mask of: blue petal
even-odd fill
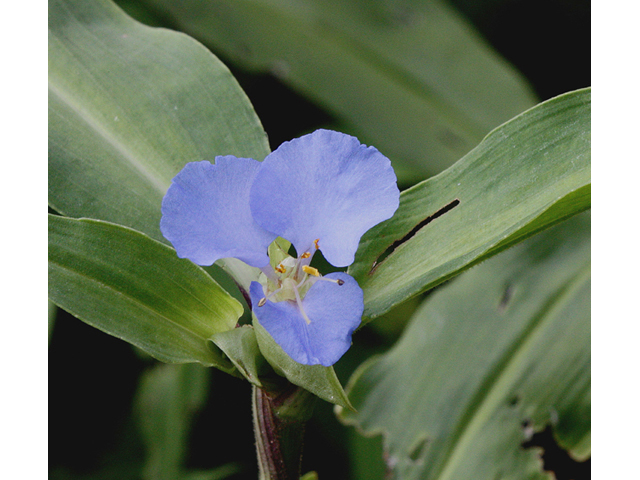
[[[344,280],[344,284],[340,286],[336,283],[319,280],[311,287],[302,301],[304,309],[311,323],[307,324],[295,302],[284,301],[275,303],[268,300],[261,308],[257,306],[260,299],[264,297],[263,287],[257,282],[252,282],[250,291],[253,310],[260,323],[291,358],[300,364],[330,366],[337,362],[350,347],[352,334],[360,323],[364,307],[362,290],[351,276],[343,273],[332,273],[323,278]]]
[[[361,237],[368,229],[392,216],[400,204],[396,177],[389,160],[374,148],[363,145],[354,137],[332,131],[318,130],[313,133],[283,144],[265,158],[251,190],[250,200],[253,216],[262,227],[290,241],[299,255],[306,251],[313,251],[314,241],[318,239],[318,245],[326,259],[335,266],[346,266],[352,263]]]
[[[253,219],[249,206],[249,192],[256,174],[260,167],[260,162],[252,159],[237,158],[232,156],[216,157],[216,165],[206,161],[188,163],[173,180],[162,202],[162,217],[160,225],[162,234],[172,243],[180,258],[188,258],[198,265],[210,265],[220,258],[235,257],[252,266],[261,267],[268,264],[267,247],[277,236],[262,229]]]

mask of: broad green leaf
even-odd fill
[[[388,466],[394,470],[397,479],[416,478],[428,480],[463,479],[492,480],[496,478],[551,479],[553,475],[542,472],[538,450],[520,447],[532,434],[551,423],[557,442],[577,459],[589,457],[590,431],[590,218],[586,213],[560,224],[466,273],[428,298],[415,314],[401,339],[388,353],[368,361],[354,373],[347,389],[357,413],[342,410],[339,414],[342,421],[358,426],[365,435],[383,434]]]
[[[295,385],[299,386],[316,395],[324,400],[348,409],[352,407],[333,368],[320,365],[304,365],[296,362],[288,356],[265,329],[259,323],[257,317],[253,314],[253,323],[258,344],[263,355],[276,372],[287,379]]]
[[[570,216],[590,208],[590,88],[558,96],[535,107],[494,130],[471,152],[443,173],[402,192],[399,210],[391,219],[375,227],[363,236],[355,261],[349,270],[364,290],[365,306],[365,322],[388,311],[391,307],[418,293],[429,289],[490,256]]]
[[[313,0],[189,0],[178,2],[167,0],[144,0],[156,12],[160,12],[187,33],[194,36],[243,67],[258,72],[270,72],[332,113],[365,143],[372,144],[390,157],[400,178],[409,181],[439,172],[468,152],[493,128],[535,104],[535,98],[524,79],[482,39],[469,23],[442,1],[410,2],[331,0],[320,2]]]
[[[173,178],[188,161],[214,160],[216,155],[233,155],[261,160],[269,151],[265,133],[246,96],[225,66],[201,44],[184,34],[145,26],[130,18],[108,0],[49,0],[49,202],[56,211],[66,216],[94,218],[128,226],[166,243],[159,230],[161,200]]]
[[[217,284],[204,270],[187,260],[177,258],[174,250],[132,229],[100,221],[85,219],[79,220],[49,215],[49,298],[56,304],[81,320],[105,332],[135,345],[159,360],[172,363],[198,362],[207,366],[215,366],[228,372],[234,366],[227,360],[225,364],[207,348],[206,342],[213,334],[234,328],[237,320],[242,313],[242,306]]]
[[[146,448],[146,458],[143,474],[144,480],[173,480],[181,478],[184,464],[187,455],[188,437],[193,415],[204,406],[207,397],[209,384],[209,371],[196,364],[175,365],[159,364],[152,369],[144,373],[141,378],[136,397],[135,404],[137,422]]]

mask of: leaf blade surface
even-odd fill
[[[590,222],[583,214],[551,229],[463,275],[428,298],[415,314],[402,338],[391,351],[367,362],[355,372],[346,389],[357,413],[341,411],[340,419],[357,426],[367,435],[382,434],[398,478],[446,479],[459,478],[491,479],[501,476],[534,479],[550,478],[541,468],[538,452],[521,448],[528,437],[524,425],[538,432],[551,422],[558,442],[577,458],[584,459],[589,456],[590,413]]]
[[[109,1],[51,0],[49,4],[49,203],[55,210],[67,216],[96,218],[133,228],[167,244],[159,229],[161,200],[172,179],[188,161],[214,160],[215,155],[233,155],[261,160],[269,151],[265,133],[247,98],[227,68],[201,44],[181,33],[145,26],[131,19]]]
[[[399,210],[391,219],[375,227],[363,236],[355,260],[349,271],[363,288],[365,297],[365,322],[384,313],[394,306],[410,297],[435,286],[460,272],[519,241],[564,219],[590,208],[590,88],[562,95],[539,105],[497,128],[466,156],[444,172],[402,192]]]
[[[469,23],[445,3],[435,0],[424,2],[356,2],[348,0],[331,0],[327,2],[272,0],[252,0],[207,2],[199,0],[176,2],[164,0],[147,0],[153,9],[166,15],[184,30],[247,69],[271,73],[335,115],[344,126],[364,142],[375,146],[391,159],[400,178],[412,182],[443,170],[474,147],[488,131],[535,104],[535,97],[521,75],[494,52]]]
[[[188,261],[177,257],[172,249],[132,229],[100,221],[84,219],[79,220],[49,215],[49,297],[56,304],[90,325],[135,345],[161,361],[173,363],[195,362],[229,371],[233,366],[221,363],[206,346],[206,340],[215,333],[233,329],[242,311],[241,304],[220,287],[204,270]]]

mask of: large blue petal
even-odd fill
[[[335,266],[346,266],[352,263],[361,236],[370,228],[393,215],[399,204],[399,192],[396,177],[389,160],[374,148],[363,145],[354,137],[328,130],[318,130],[313,133],[284,143],[265,159],[253,185],[250,196],[251,209],[256,220],[262,227],[290,241],[296,248],[298,255],[313,248],[315,239],[319,239],[318,245],[326,259]]]
[[[249,205],[249,193],[256,174],[260,167],[260,162],[252,159],[237,158],[232,156],[216,157],[216,165],[206,161],[188,163],[173,180],[162,202],[162,217],[160,225],[162,233],[172,243],[180,258],[188,258],[198,265],[210,265],[220,258],[235,257],[252,266],[261,267],[268,264],[267,247],[277,237],[259,226],[253,219]]]
[[[360,323],[364,307],[362,290],[352,277],[344,273],[331,273],[324,278],[344,280],[344,284],[340,286],[336,283],[319,280],[311,287],[302,301],[304,309],[311,323],[307,324],[301,314],[296,302],[287,301],[275,302],[268,301],[261,307],[256,306],[264,294],[263,287],[257,282],[252,282],[250,292],[254,312],[260,323],[291,358],[300,364],[330,366],[337,362],[350,347],[352,334]]]

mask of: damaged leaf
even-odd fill
[[[354,374],[346,388],[356,412],[338,409],[341,421],[356,426],[367,435],[383,434],[389,467],[399,478],[444,479],[472,478],[481,480],[499,478],[552,479],[543,469],[539,449],[525,449],[520,445],[550,424],[558,443],[576,459],[583,460],[590,455],[590,222],[586,213],[560,224],[467,273],[432,295],[416,312],[402,338],[388,353],[365,362]]]

